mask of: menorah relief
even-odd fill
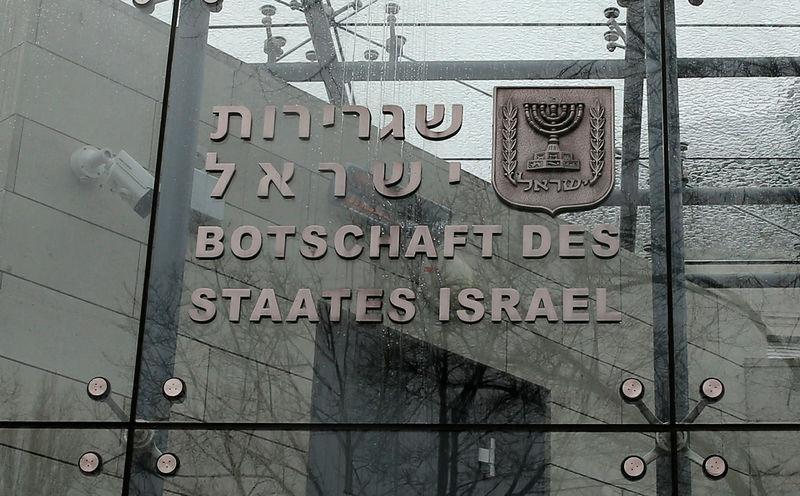
[[[514,88],[495,88],[493,184],[500,197],[510,204],[525,208],[544,211],[553,215],[560,210],[583,210],[599,204],[610,192],[613,186],[614,156],[606,150],[614,150],[613,88]],[[520,123],[522,112],[525,116],[524,123]]]
[[[538,133],[548,137],[548,145],[544,151],[535,152],[532,160],[528,161],[527,170],[545,169],[550,170],[579,170],[581,166],[580,160],[576,159],[572,152],[561,151],[559,137],[572,131],[580,124],[583,117],[585,105],[581,103],[553,103],[549,104],[541,103],[525,103],[523,106],[528,124]]]

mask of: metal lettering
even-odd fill
[[[229,131],[229,124],[230,116],[235,115],[241,116],[242,120],[240,132],[242,139],[249,140],[251,135],[252,117],[250,110],[244,106],[216,106],[211,109],[214,114],[218,114],[218,119],[217,130],[209,136],[212,141],[220,141],[226,138]]]
[[[343,166],[338,163],[320,163],[317,169],[321,172],[334,172],[334,197],[344,197],[346,194],[346,172]]]
[[[382,298],[383,294],[383,289],[368,288],[370,289],[361,289],[357,291],[356,312],[356,322],[362,322],[381,323],[384,316],[380,313],[369,313],[370,310],[380,310],[382,306],[382,300],[374,298]]]
[[[589,322],[589,314],[584,312],[575,312],[578,310],[588,309],[589,302],[588,297],[589,293],[588,288],[565,288],[563,291],[563,321],[566,323],[582,323]]]
[[[358,105],[349,105],[343,107],[343,114],[347,115],[350,114],[358,115],[359,119],[359,139],[365,140],[369,140],[371,131],[371,123],[372,119],[370,111],[367,107]]]
[[[234,230],[231,236],[231,252],[238,258],[242,260],[248,260],[253,258],[259,254],[262,248],[263,240],[261,233],[256,226],[246,225],[241,226]],[[246,236],[250,236],[252,240],[249,248],[242,248],[242,239]]]
[[[360,227],[353,225],[345,225],[338,229],[335,235],[334,240],[335,251],[341,258],[348,259],[353,259],[359,257],[363,250],[363,247],[357,244],[351,248],[347,248],[345,244],[345,240],[348,235],[357,238],[363,237],[363,231]]]
[[[296,231],[295,226],[268,226],[266,230],[267,235],[276,235],[275,248],[275,257],[279,259],[285,258],[286,244],[286,238],[290,235],[294,236]]]
[[[493,288],[491,295],[491,322],[501,322],[503,311],[507,314],[510,321],[519,323],[522,319],[516,307],[520,301],[520,294],[517,290],[510,288]]]
[[[455,184],[460,183],[461,179],[462,166],[461,162],[449,162],[449,175],[448,179],[450,184]]]
[[[216,317],[216,306],[211,300],[216,299],[216,294],[214,290],[210,288],[198,288],[191,294],[191,302],[197,308],[190,309],[188,313],[192,321],[200,323],[205,323],[210,322]]]
[[[459,104],[452,105],[452,113],[451,126],[447,129],[443,131],[433,131],[432,129],[437,127],[444,121],[445,111],[445,106],[437,103],[434,107],[434,114],[430,122],[427,118],[427,105],[416,105],[416,128],[418,132],[423,138],[434,141],[439,141],[448,139],[454,136],[460,131],[463,124],[463,105]]]
[[[469,323],[476,323],[480,321],[485,314],[485,310],[484,306],[481,302],[484,298],[483,292],[475,288],[468,288],[459,292],[458,301],[463,308],[456,311],[457,316],[462,322]]]
[[[258,323],[265,317],[269,317],[272,322],[281,322],[282,319],[275,292],[273,289],[262,289],[248,321]]]
[[[206,154],[205,171],[208,172],[222,172],[217,181],[210,194],[210,198],[222,198],[226,191],[235,172],[236,167],[234,163],[218,163],[218,154],[215,152],[211,152]]]
[[[525,322],[535,322],[537,317],[546,317],[549,322],[558,322],[558,316],[549,291],[545,288],[537,288],[532,296],[528,311],[525,318]]]
[[[295,322],[302,317],[307,318],[311,322],[318,322],[319,318],[310,289],[306,288],[300,288],[297,293],[294,301],[287,315],[286,320],[288,322]]]
[[[594,239],[598,244],[592,245],[592,250],[596,257],[601,258],[611,258],[615,256],[619,253],[620,246],[619,229],[616,225],[604,224],[595,227],[592,234]]]
[[[327,234],[326,229],[322,226],[315,225],[304,228],[301,234],[301,238],[307,246],[300,247],[300,254],[305,258],[313,260],[323,258],[327,251],[327,244],[324,238]]]
[[[268,140],[274,139],[275,128],[276,118],[276,114],[277,110],[275,106],[265,106],[265,112],[263,130],[263,139]]]
[[[370,258],[380,258],[380,250],[381,246],[389,246],[389,258],[399,258],[400,244],[400,226],[396,225],[389,226],[389,235],[382,235],[382,227],[378,225],[370,226],[370,249],[369,254]]]
[[[292,198],[295,196],[288,183],[293,176],[294,170],[294,163],[285,161],[282,173],[278,173],[271,163],[258,163],[266,175],[260,180],[258,188],[257,196],[261,198],[269,198],[270,185],[274,183],[282,197],[287,198]]]
[[[620,323],[622,320],[622,316],[620,312],[614,311],[608,311],[607,298],[607,288],[596,288],[596,305],[597,303],[596,322],[613,323]]]
[[[224,246],[222,242],[224,236],[224,232],[222,228],[218,226],[198,226],[195,254],[195,257],[199,259],[215,259],[221,257],[224,251]]]
[[[429,258],[437,258],[437,255],[429,227],[425,225],[416,226],[408,245],[405,255],[406,258],[415,258],[417,254],[424,253]]]
[[[394,308],[388,311],[388,317],[392,322],[401,324],[410,322],[416,316],[416,308],[412,302],[415,298],[415,294],[411,289],[405,288],[396,288],[390,294],[390,303]]]
[[[491,258],[493,254],[493,236],[502,234],[502,225],[473,225],[473,232],[482,238],[482,258]]]
[[[398,189],[392,189],[391,187],[396,185],[401,181],[404,171],[404,167],[403,163],[393,162],[389,179],[385,177],[386,171],[386,163],[382,162],[377,162],[373,174],[373,181],[376,191],[383,196],[390,198],[401,198],[414,193],[419,187],[421,183],[422,171],[421,172],[422,162],[410,162],[410,178],[407,185]]]
[[[565,224],[559,226],[559,256],[562,258],[582,258],[586,255],[583,246],[584,240],[582,235],[585,233],[585,226],[581,225],[573,225]],[[574,245],[580,246],[580,248],[574,247]]]
[[[391,134],[395,140],[405,140],[405,116],[403,108],[397,105],[383,105],[382,110],[383,114],[392,115],[392,120],[384,127],[380,130],[379,139],[383,140]]]
[[[454,258],[455,254],[455,246],[464,246],[468,243],[466,237],[461,236],[457,238],[456,234],[468,234],[469,230],[468,225],[445,225],[444,232],[444,250],[443,254],[444,258]]]
[[[335,123],[335,115],[336,107],[333,105],[325,105],[323,112],[323,127],[332,127]]]
[[[351,298],[351,289],[338,289],[334,290],[324,290],[322,293],[323,298],[331,298],[331,304],[329,318],[330,322],[340,322],[341,320],[343,299],[347,298]]]
[[[310,113],[307,107],[298,105],[292,105],[288,106],[284,106],[282,110],[284,114],[299,115],[298,138],[305,140],[310,139],[310,126],[311,122]]]
[[[222,298],[230,298],[229,315],[229,321],[236,323],[240,321],[241,307],[241,299],[249,299],[251,296],[251,289],[231,289],[227,288],[222,290]]]
[[[551,246],[551,236],[550,232],[545,226],[539,225],[523,225],[523,258],[541,258],[545,256],[549,253]],[[534,244],[533,240],[535,235],[539,235],[541,242],[538,248],[534,248]]]

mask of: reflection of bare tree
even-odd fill
[[[88,496],[106,496],[119,491],[121,476],[121,466],[114,462],[120,456],[105,455],[106,471],[97,478],[91,479],[82,476],[74,464],[83,451],[93,450],[106,453],[110,450],[120,453],[124,452],[124,443],[118,432],[78,430],[10,429],[0,431],[0,495],[63,494],[71,487]],[[36,419],[62,418],[71,413],[71,403],[64,391],[58,391],[54,378],[46,378],[37,389],[40,393],[24,414]],[[16,381],[4,381],[0,387],[0,396],[8,399],[7,412],[13,417],[21,417],[14,399],[22,386]]]

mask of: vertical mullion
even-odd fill
[[[670,456],[661,455],[657,463],[658,496],[691,494],[691,482],[688,461],[678,449],[678,421],[688,413],[688,387],[685,286],[683,244],[681,163],[680,164],[676,43],[674,5],[673,0],[646,0],[646,34],[645,39],[649,126],[650,204],[653,276],[653,346],[656,414],[671,427],[669,435]]]
[[[189,222],[192,181],[197,143],[197,127],[203,83],[203,70],[210,12],[203,0],[174,0],[162,109],[152,213],[145,273],[130,418],[128,423],[125,468],[122,495],[161,495],[162,481],[150,471],[134,471],[134,464],[146,462],[154,449],[141,454],[135,452],[137,419],[163,421],[169,418],[169,406],[159,393],[161,383],[172,375],[179,320],[179,309],[183,285],[183,273]],[[156,446],[167,442],[163,433],[150,441]]]

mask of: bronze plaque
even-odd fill
[[[614,87],[499,87],[494,90],[493,166],[492,179],[495,190],[504,201],[521,208],[543,211],[553,215],[564,210],[587,210],[596,206],[610,194],[614,185]]]

